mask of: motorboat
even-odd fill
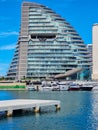
[[[33,86],[27,86],[27,90],[36,91],[35,87]]]
[[[97,90],[98,92],[98,86],[94,86],[92,90]]]
[[[57,82],[51,82],[51,86],[53,87],[52,91],[60,91],[60,90],[59,86]]]
[[[52,87],[50,82],[44,81],[43,80],[41,87],[41,89],[39,90],[44,91],[52,91],[53,89],[53,87]]]
[[[34,83],[28,82],[26,84],[26,89],[29,90],[36,91],[36,89],[33,84]]]
[[[59,82],[58,84],[60,92],[61,91],[67,91],[69,87],[69,83],[65,82],[61,81],[63,82]]]
[[[68,91],[76,91],[80,90],[80,86],[79,85],[75,83],[71,83],[69,86]]]
[[[98,81],[97,83],[93,83],[93,87],[94,86],[92,90],[97,90],[98,92]]]
[[[94,86],[92,84],[88,83],[83,83],[85,84],[80,85],[80,90],[83,91],[91,91],[92,90]]]
[[[42,85],[40,90],[47,91],[59,91],[60,90],[58,85],[56,81],[48,81],[50,82],[46,81],[44,81],[43,80]]]
[[[42,86],[40,90],[47,91],[52,91],[53,89],[53,87],[51,86]]]

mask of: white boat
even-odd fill
[[[51,82],[51,86],[53,87],[52,91],[60,91],[60,89],[58,84],[55,80],[54,82]]]
[[[52,91],[53,89],[53,87],[51,86],[41,86],[43,87],[39,90],[48,91]]]
[[[53,87],[52,87],[50,82],[46,81],[43,81],[42,84],[41,89],[39,90],[44,91],[52,91]]]
[[[56,81],[44,81],[43,80],[42,85],[40,90],[47,91],[59,91],[59,87]]]
[[[80,86],[79,85],[75,83],[71,83],[69,86],[68,91],[76,91],[80,90]]]
[[[33,84],[34,83],[29,83],[26,85],[26,89],[29,90],[35,91],[36,90]]]
[[[69,83],[65,82],[61,81],[63,82],[60,82],[58,83],[60,91],[67,91],[69,87]]]
[[[95,86],[95,88],[94,86],[92,90],[97,90],[98,92],[98,86]]]
[[[27,90],[36,91],[35,87],[33,86],[27,86]]]
[[[98,90],[98,84],[96,84],[98,83],[94,84],[94,86],[92,90]]]
[[[80,85],[80,90],[83,91],[91,91],[93,88],[94,87],[92,83],[90,82],[84,82],[84,83]]]

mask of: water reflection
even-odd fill
[[[12,120],[10,120],[7,118],[0,120],[0,128],[2,128],[6,126],[12,126],[14,130],[15,125],[16,127],[17,125],[19,129],[24,130],[47,130],[89,130],[96,130],[98,127],[98,109],[97,111],[98,105],[98,92],[84,92],[86,91],[70,92],[66,91],[60,92],[42,92],[24,91],[0,91],[0,100],[9,99],[19,98],[26,99],[43,99],[56,100],[60,100],[61,102],[61,110],[57,112],[55,112],[55,107],[42,107],[41,109],[41,113],[37,115],[36,115],[33,113],[32,112],[27,114],[15,116],[10,119]]]
[[[96,128],[96,130],[98,129],[98,123],[95,122],[98,122],[98,91],[94,91],[93,94],[93,104],[92,102],[93,106],[93,111],[92,112],[93,122],[92,127],[95,128]]]

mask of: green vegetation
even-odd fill
[[[5,79],[2,75],[2,77],[0,77],[0,81],[4,80]]]
[[[21,86],[18,85],[14,86],[0,86],[0,89],[25,89],[25,85]]]

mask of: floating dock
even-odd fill
[[[59,110],[60,108],[60,101],[56,100],[39,100],[25,99],[16,99],[14,100],[4,100],[0,101],[0,111],[6,111],[7,112],[7,116],[12,116],[13,115],[13,111],[15,110],[26,109],[33,108],[34,110],[34,112],[39,112],[40,108],[40,107],[45,106],[53,106],[53,104],[56,108],[56,110]]]

